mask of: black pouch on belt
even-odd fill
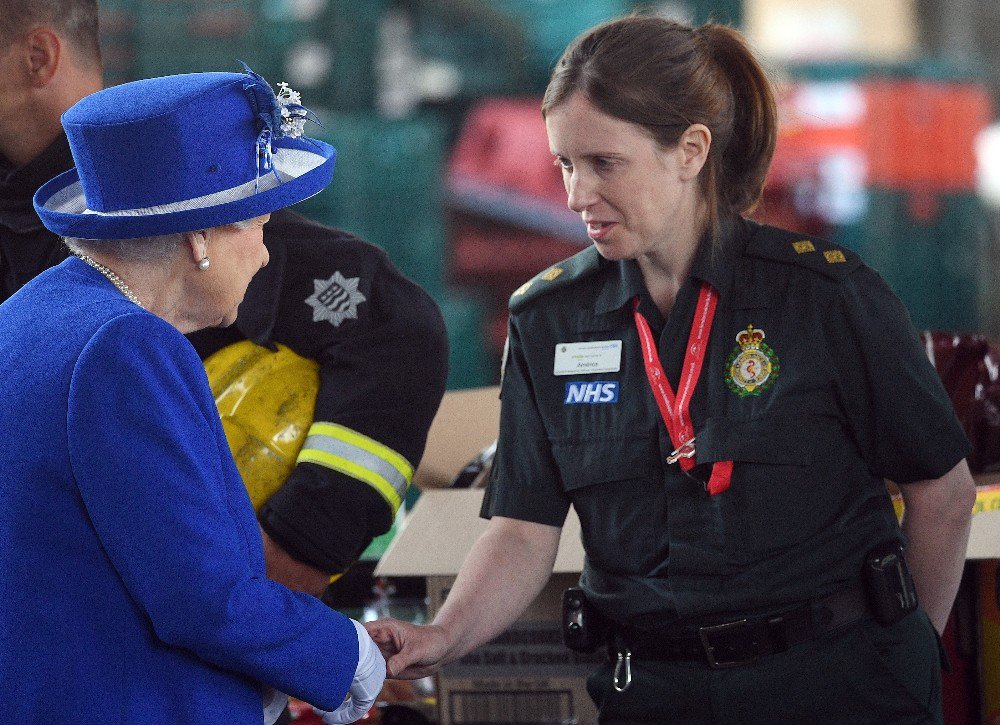
[[[562,634],[565,645],[571,650],[582,653],[592,653],[599,647],[606,644],[608,628],[606,622],[600,613],[589,603],[583,590],[577,586],[564,590],[562,601]]]
[[[873,616],[881,625],[889,625],[895,623],[917,608],[918,603],[915,588],[904,556],[901,544],[894,539],[882,543],[866,554],[862,576]]]

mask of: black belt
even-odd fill
[[[859,582],[853,586],[825,597],[810,601],[769,617],[757,618],[743,618],[689,629],[689,633],[675,634],[616,627],[609,645],[611,657],[666,661],[704,660],[712,669],[745,665],[766,656],[786,651],[791,647],[870,615],[864,590]]]

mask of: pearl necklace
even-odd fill
[[[79,253],[78,257],[83,261],[98,271],[110,281],[127,299],[141,308],[144,306],[137,297],[121,278],[113,271],[104,265],[99,263],[87,255]]]

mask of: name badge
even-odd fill
[[[594,373],[616,372],[620,370],[622,346],[622,340],[599,341],[570,343],[559,343],[555,346],[554,365],[554,376]]]

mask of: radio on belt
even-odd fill
[[[571,650],[582,653],[591,653],[606,642],[606,628],[603,618],[587,600],[585,594],[580,587],[571,587],[564,591],[562,601],[562,632],[565,645]]]

